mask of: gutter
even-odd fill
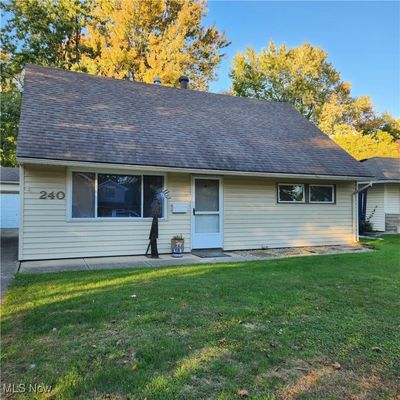
[[[396,180],[376,180],[370,181],[371,182],[369,183],[377,184],[394,183],[399,183],[400,185],[400,180],[398,180],[394,179]],[[357,183],[361,184],[365,184],[369,181],[360,181]]]
[[[94,162],[71,161],[48,159],[18,157],[17,159],[20,164],[34,164],[70,167],[90,167],[94,168],[105,167],[113,169],[128,170],[132,170],[136,169],[144,171],[161,172],[177,172],[197,174],[218,175],[246,176],[257,177],[282,178],[327,180],[346,181],[358,181],[367,177],[353,176],[323,175],[300,174],[280,173],[248,172],[244,171],[221,170],[211,169],[182,168],[178,167],[167,167],[139,165],[103,163]]]

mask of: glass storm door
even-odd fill
[[[220,178],[200,178],[196,177],[193,181],[193,241],[192,246],[194,249],[205,248],[223,248],[222,219],[222,187]]]

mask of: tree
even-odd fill
[[[231,73],[233,93],[237,95],[275,101],[289,102],[301,113],[316,124],[323,132],[330,136],[356,158],[366,158],[374,156],[398,156],[394,140],[400,137],[400,120],[395,119],[387,113],[377,114],[369,96],[351,97],[351,84],[341,80],[340,75],[328,60],[328,56],[326,52],[308,43],[289,49],[283,44],[278,47],[271,40],[268,49],[264,49],[258,54],[250,47],[243,53],[239,53],[234,57]]]
[[[20,83],[20,75],[26,63],[34,63],[47,66],[54,66],[66,69],[79,69],[79,65],[82,54],[90,52],[90,49],[86,48],[82,42],[83,32],[90,18],[92,0],[12,0],[1,3],[1,8],[6,14],[5,25],[2,31],[2,51],[4,55],[1,60],[2,84],[10,84],[10,80]]]
[[[94,57],[86,54],[83,58],[83,68],[90,73],[119,78],[130,79],[152,83],[155,77],[159,77],[163,85],[176,86],[180,75],[189,75],[192,87],[207,90],[209,80],[214,78],[215,70],[222,57],[221,49],[229,45],[224,35],[213,26],[204,28],[201,23],[206,12],[205,1],[190,0],[180,1],[151,0],[147,1],[137,0],[98,0],[94,8],[94,16],[88,25],[88,31],[83,43],[92,50]]]
[[[346,124],[365,134],[371,134],[376,132],[384,126],[384,120],[376,114],[374,107],[369,96],[361,96],[357,98],[348,98],[344,101],[339,100],[336,95],[332,95],[322,107],[318,122],[319,127],[325,134],[332,135],[334,132],[335,126],[339,124]]]
[[[307,118],[317,123],[324,104],[334,95],[338,100],[343,101],[350,95],[350,84],[342,81],[339,74],[327,60],[327,53],[319,48],[307,43],[295,48],[289,49],[283,44],[277,48],[274,42],[270,41],[268,49],[262,49],[258,55],[253,48],[247,48],[244,54],[239,52],[234,58],[231,73],[233,93],[239,96],[251,97],[273,101],[288,102],[292,104]]]
[[[394,141],[392,136],[386,132],[382,131],[379,131],[375,134],[363,134],[348,125],[343,124],[335,126],[335,131],[331,138],[340,146],[355,158],[359,160],[374,157],[399,157],[399,153],[398,144]]]
[[[1,165],[11,167],[16,166],[16,155],[15,151],[17,138],[20,109],[21,97],[19,91],[10,91],[0,93],[0,122],[1,120],[0,128],[1,146],[0,153]]]
[[[400,118],[395,119],[388,113],[383,113],[381,117],[382,121],[381,130],[387,132],[396,139],[400,139]]]

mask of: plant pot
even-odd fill
[[[184,249],[184,239],[171,239],[171,248],[172,256],[178,258],[183,257]]]

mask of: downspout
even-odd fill
[[[370,182],[359,189],[358,186],[357,181],[355,181],[355,189],[353,193],[352,192],[353,198],[353,225],[355,232],[354,237],[356,242],[360,241],[359,240],[359,193],[362,192],[367,189],[373,185],[373,181],[370,181]]]
[[[353,220],[354,234],[354,238],[355,242],[359,242],[359,210],[358,201],[359,201],[357,189],[358,185],[357,186],[357,181],[355,181],[354,185],[355,191],[355,193],[353,193]]]
[[[18,260],[20,263],[23,258],[24,238],[24,213],[25,191],[25,166],[20,164],[19,169],[19,187],[20,209],[19,213],[18,246]]]

